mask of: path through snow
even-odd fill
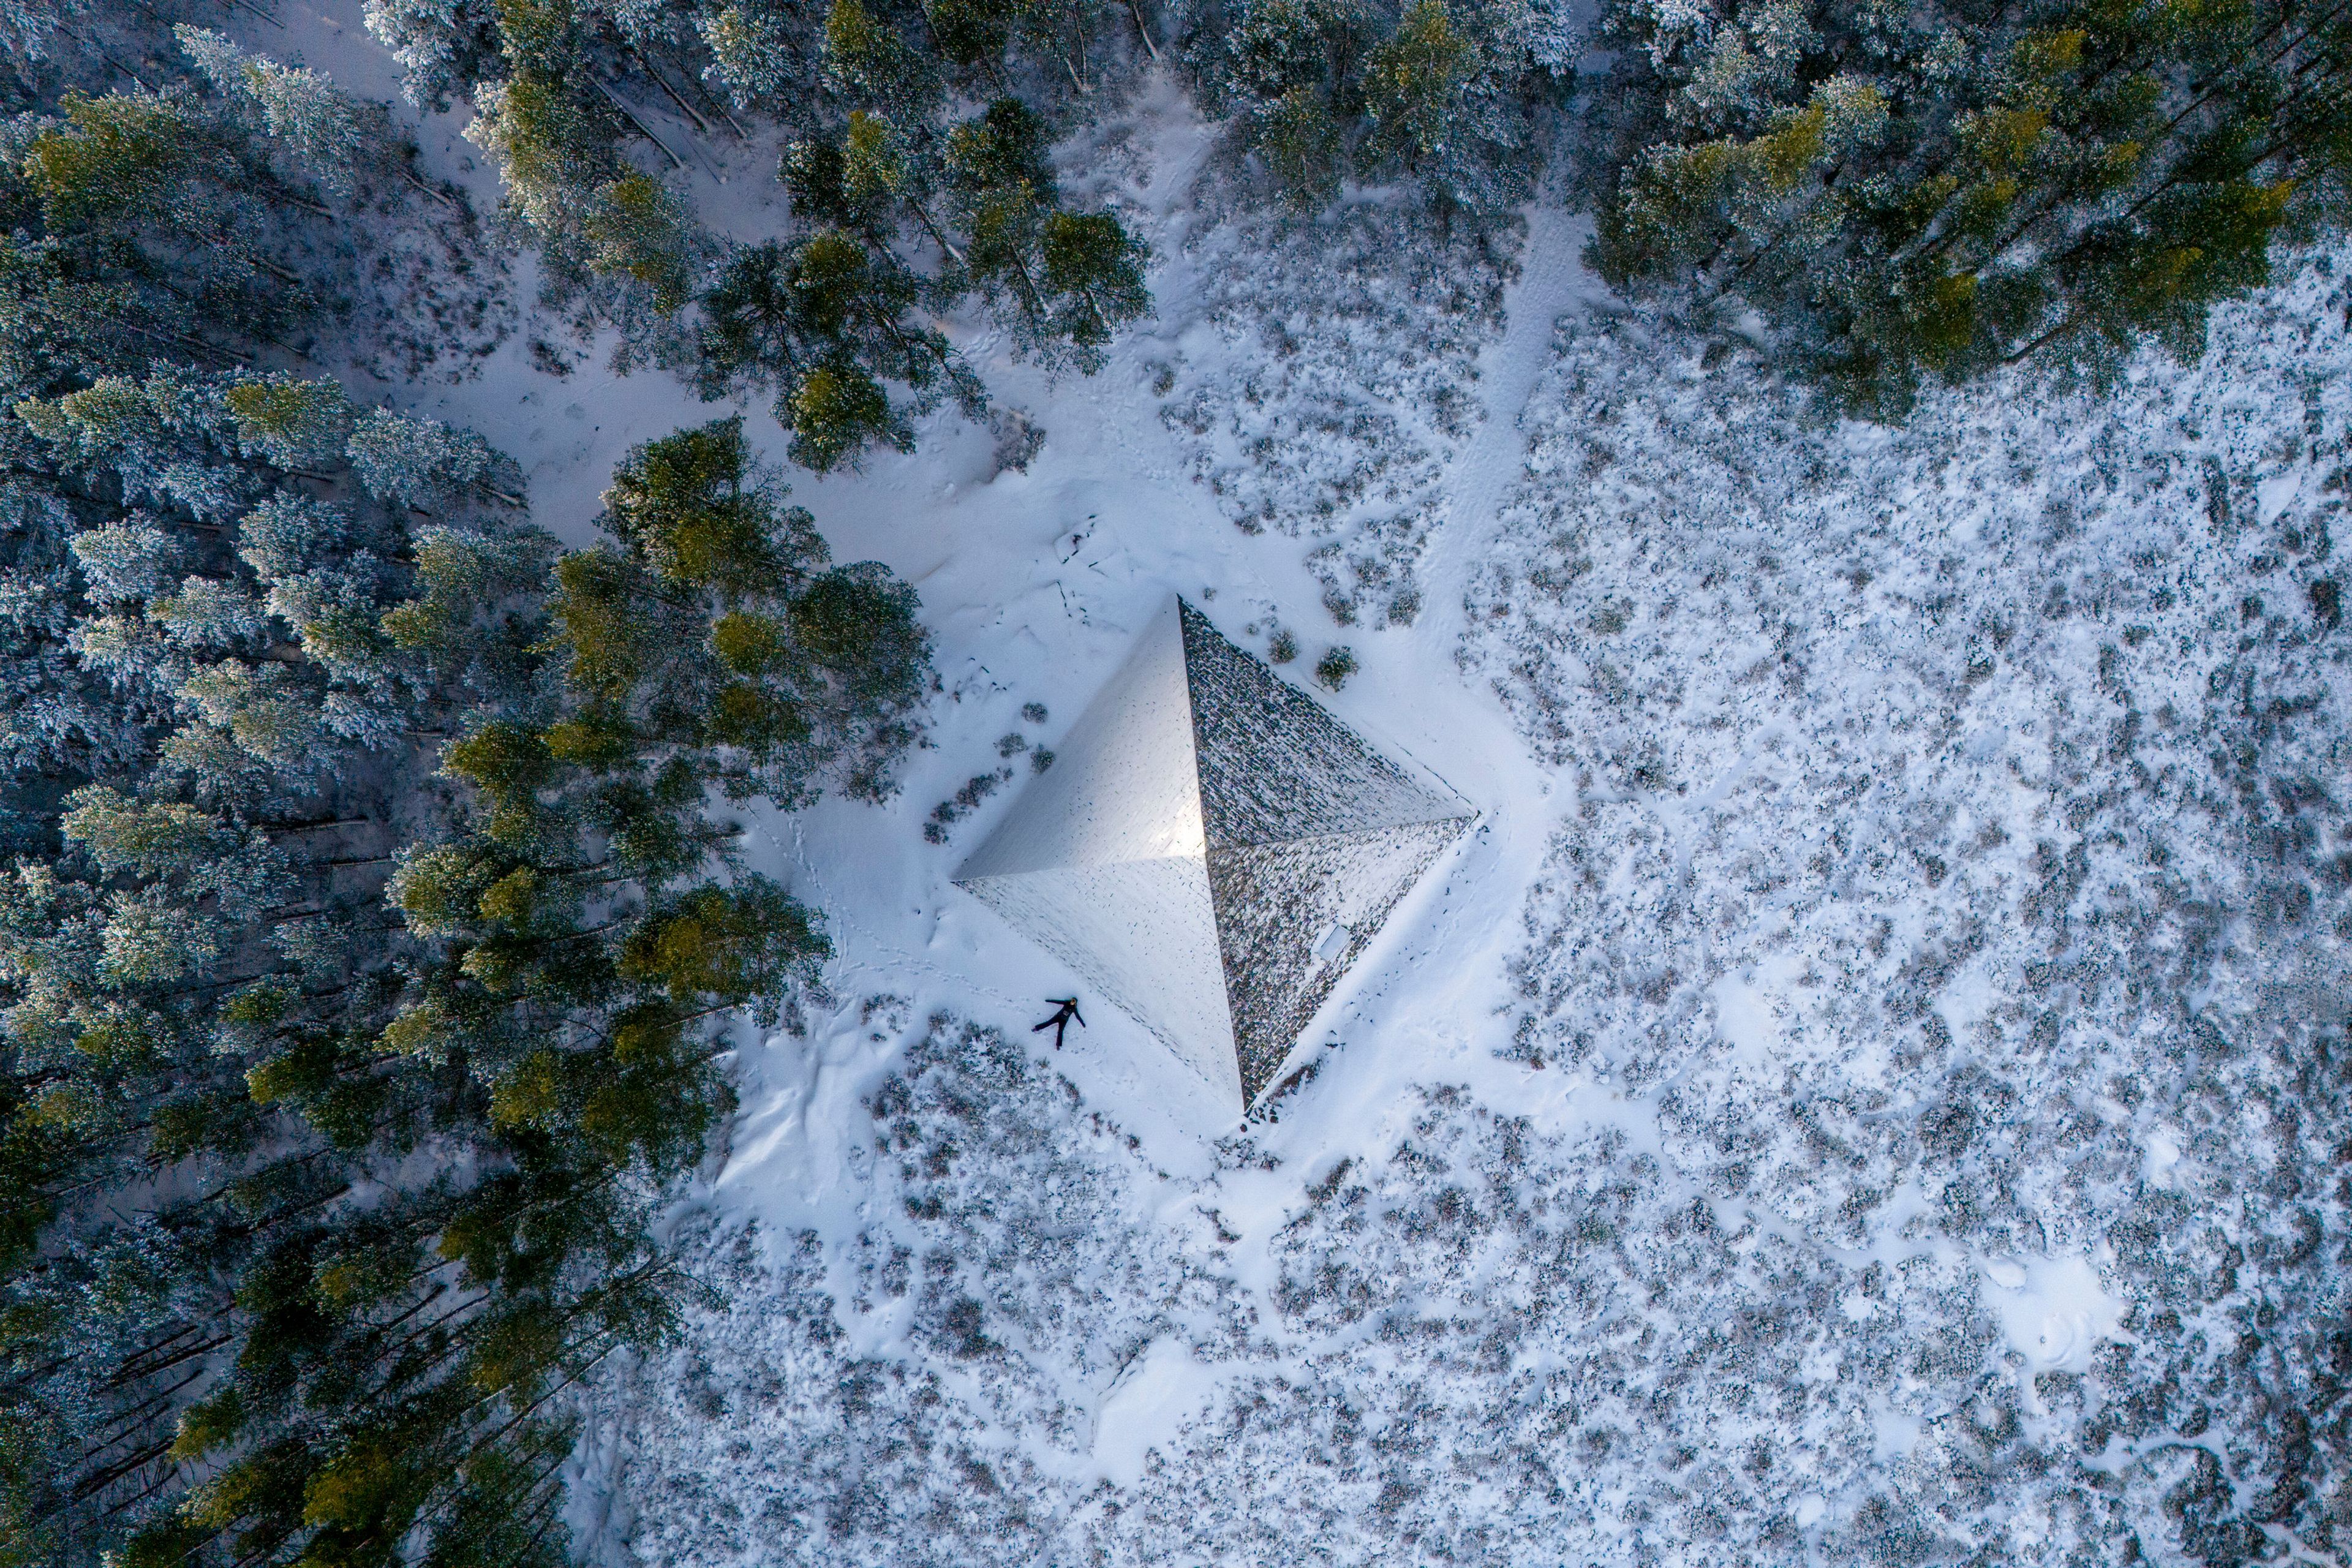
[[[1431,552],[1430,580],[1456,586],[1465,582],[1499,524],[1508,493],[1524,480],[1529,434],[1523,419],[1541,377],[1556,358],[1561,320],[1610,300],[1609,290],[1581,259],[1593,228],[1591,217],[1544,204],[1529,208],[1518,277],[1506,289],[1506,330],[1484,347],[1479,357],[1479,392],[1487,414],[1475,437],[1450,468],[1447,529]],[[1458,595],[1440,595],[1449,610],[1462,602]]]

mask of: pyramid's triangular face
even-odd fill
[[[955,880],[1069,965],[1100,994],[1152,1030],[1218,1088],[1245,1105],[1263,1090],[1329,991],[1421,875],[1475,815],[1444,786],[1408,774],[1178,601],[1158,618],[1057,749],[1056,760],[958,872]]]
[[[1178,600],[1205,833],[1210,847],[1280,842],[1337,833],[1357,833],[1411,824],[1468,818],[1469,807],[1441,787],[1418,782],[1342,725],[1309,696],[1277,678],[1267,666],[1224,639],[1196,609]]]

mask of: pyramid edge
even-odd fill
[[[1091,693],[1076,718],[1062,733],[1059,745],[1067,750],[1074,737],[1085,732],[1097,708],[1147,650],[1147,641],[1164,617],[1172,618],[1179,671],[1184,669],[1183,615],[1191,607],[1180,594],[1171,593],[1171,603],[1153,610],[1111,672]],[[1027,792],[1044,783],[1048,774],[1038,774],[1018,788],[979,842],[965,853],[949,880],[968,891],[970,882],[992,877],[1024,874],[1019,870],[971,872],[971,868],[994,846],[999,837],[1017,816]],[[1189,679],[1179,682],[1183,700],[1194,813],[1205,819],[1198,774],[1199,752],[1196,710]]]
[[[1242,1079],[1245,1112],[1258,1104],[1265,1093],[1282,1080],[1281,1068],[1311,1030],[1316,1019],[1355,972],[1365,952],[1393,926],[1395,912],[1421,889],[1432,869],[1461,843],[1472,817],[1456,817],[1398,826],[1406,830],[1450,826],[1453,830],[1434,838],[1416,859],[1413,868],[1370,928],[1358,932],[1321,984],[1304,994],[1313,999],[1298,1015],[1300,1020],[1278,1056],[1275,1057],[1255,1089],[1250,1089],[1248,1065],[1243,1056],[1240,1024],[1234,1025],[1236,1067]],[[1398,829],[1383,828],[1346,835],[1314,836],[1323,839],[1376,837]],[[1228,846],[1233,848],[1265,849],[1272,845]],[[1230,1010],[1232,978],[1227,973],[1228,1006]]]

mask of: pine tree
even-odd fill
[[[429,510],[436,505],[446,505],[491,476],[492,456],[488,445],[471,432],[455,430],[436,421],[416,419],[385,410],[373,410],[357,418],[346,441],[345,453],[359,481],[374,496],[406,507]]]
[[[5,804],[50,802],[51,847],[0,880],[0,1152],[13,1179],[0,1214],[0,1350],[36,1373],[10,1392],[0,1547],[20,1557],[173,1564],[307,1561],[389,1568],[414,1540],[545,1559],[570,1427],[538,1414],[544,1400],[619,1343],[662,1333],[691,1290],[648,1238],[648,1203],[728,1104],[707,1031],[736,1007],[772,1007],[827,952],[817,915],[753,876],[710,879],[729,835],[704,815],[707,779],[798,801],[833,776],[875,790],[928,671],[911,595],[876,571],[832,571],[805,513],[782,510],[730,423],[647,446],[615,475],[604,562],[636,595],[606,610],[658,627],[623,690],[566,685],[560,626],[590,621],[548,577],[549,542],[467,500],[488,460],[478,442],[403,420],[396,499],[325,503],[283,485],[290,453],[329,464],[337,397],[288,380],[157,374],[24,406],[43,447],[77,473],[208,466],[235,479],[178,479],[145,511],[115,500],[146,482],[85,489],[45,558],[71,571],[67,619],[27,630],[62,647],[55,679],[80,682],[86,711],[117,709],[118,748],[28,758]],[[186,1197],[127,1227],[108,1194],[184,1162]],[[467,794],[437,843],[398,845],[403,831],[436,821],[422,772],[436,766]],[[357,1173],[391,1170],[430,1138],[424,1179],[345,1203]],[[95,668],[74,620],[109,626],[141,674]],[[245,494],[223,528],[198,527],[188,496]],[[454,510],[403,549],[414,492]],[[438,755],[401,737],[436,726],[460,732]],[[369,910],[379,889],[400,921],[389,931]]]
[[[1109,336],[1148,311],[1143,247],[1111,212],[1069,209],[1043,159],[1056,110],[1094,94],[1104,73],[1158,55],[1140,0],[1108,10],[1094,0],[1011,5],[993,0],[837,0],[799,10],[729,0],[691,5],[692,32],[653,25],[649,5],[576,6],[568,0],[513,0],[485,11],[406,0],[370,0],[371,26],[410,64],[412,95],[434,104],[463,86],[478,110],[466,134],[498,164],[510,208],[540,244],[551,294],[582,320],[617,327],[616,364],[688,364],[706,395],[767,392],[795,461],[820,472],[856,463],[874,447],[908,448],[916,419],[950,397],[969,416],[986,412],[984,391],[930,321],[977,292],[1028,352],[1056,366],[1097,369]],[[782,238],[732,247],[705,232],[652,161],[686,167],[668,131],[656,133],[635,106],[656,95],[705,131],[718,116],[763,114],[795,133],[781,169],[799,226]],[[1017,173],[976,168],[974,138],[1019,141]],[[678,80],[712,82],[734,107],[727,109]],[[986,100],[978,129],[958,121],[965,105]]]
[[[54,227],[67,227],[118,213],[152,211],[173,195],[195,158],[200,132],[185,98],[141,93],[94,98],[70,93],[61,101],[62,121],[37,133],[26,147],[21,172],[40,200],[45,220]]]
[[[617,545],[573,553],[559,564],[554,644],[569,657],[570,679],[595,704],[548,732],[550,752],[583,762],[625,786],[607,799],[629,806],[675,763],[736,796],[758,794],[795,805],[828,775],[866,796],[887,790],[886,761],[907,743],[928,658],[910,595],[869,566],[826,569],[824,547],[805,510],[778,508],[775,482],[752,468],[739,420],[723,421],[637,448],[615,473],[604,525]],[[616,752],[604,738],[619,731],[640,749]],[[623,781],[614,756],[628,755],[638,776]],[[855,638],[846,630],[862,620],[870,629]]]
[[[886,245],[828,227],[788,252],[773,243],[740,251],[705,300],[705,321],[699,339],[704,392],[715,397],[738,385],[777,385],[776,420],[794,434],[793,458],[820,472],[855,461],[872,444],[911,449],[910,416],[935,407],[945,390],[953,389],[968,410],[979,405],[977,386],[939,331],[912,319],[920,286]],[[908,388],[909,397],[895,406],[879,383],[884,375]]]
[[[241,357],[219,340],[273,341],[320,305],[302,270],[333,238],[316,205],[298,200],[236,119],[202,101],[182,83],[161,89],[92,96],[69,90],[12,132],[0,179],[19,216],[0,256],[0,290],[11,330],[0,339],[0,365],[31,392],[72,391],[89,372],[142,373],[160,356],[217,368]]]
[[[724,665],[711,622],[723,602],[789,626],[789,604],[832,577],[803,515],[730,502],[725,461],[704,493],[646,471],[641,549],[614,558],[679,601],[665,628],[701,652],[648,668],[638,728],[566,684],[550,648],[552,541],[513,521],[512,469],[471,435],[352,404],[333,384],[255,367],[322,299],[331,233],[270,157],[276,141],[336,153],[342,103],[320,81],[214,50],[228,102],[184,88],[58,100],[15,132],[1,176],[19,226],[0,249],[2,591],[25,612],[0,619],[0,1559],[161,1567],[480,1560],[553,1563],[567,1428],[539,1403],[624,1341],[659,1333],[692,1290],[650,1241],[647,1207],[727,1103],[709,1031],[735,1007],[796,983],[824,949],[815,913],[724,871],[727,829],[706,816],[705,764],[749,780],[757,758],[795,799],[837,775],[877,780],[922,689],[920,636],[904,602],[903,682],[797,649],[753,680]],[[619,229],[597,238],[635,267],[658,249]],[[714,944],[699,967],[677,956],[688,922]]]
[[[1056,183],[1046,160],[1046,131],[1043,121],[1018,99],[1000,98],[978,116],[957,124],[949,135],[945,164],[947,188],[970,230],[963,266],[974,281],[1006,310],[1035,349],[1090,371],[1101,363],[1101,348],[1114,330],[1149,310],[1141,279],[1142,247],[1108,215],[1075,215],[1061,210]]]
[[[1475,47],[1454,26],[1444,0],[1415,0],[1400,19],[1396,31],[1370,52],[1364,73],[1363,90],[1373,145],[1412,166],[1442,157],[1454,135],[1459,133],[1464,93],[1475,68]]]
[[[1426,0],[1398,6],[1330,0],[1232,0],[1201,14],[1191,55],[1198,89],[1210,104],[1241,111],[1249,140],[1285,201],[1306,211],[1321,206],[1350,168],[1381,178],[1409,172],[1443,206],[1493,210],[1524,198],[1538,157],[1537,136],[1545,118],[1566,100],[1581,40],[1565,8],[1543,0],[1491,0],[1453,5]]]
[[[389,125],[315,70],[283,66],[265,56],[248,53],[217,32],[183,25],[173,28],[183,48],[216,88],[256,110],[268,134],[282,141],[307,169],[331,189],[346,195],[352,189],[355,170],[365,153],[364,138],[386,136]]]
[[[1288,203],[1309,211],[1323,205],[1336,195],[1342,167],[1339,127],[1322,94],[1314,86],[1294,86],[1256,110],[1255,144]]]
[[[649,291],[655,309],[666,313],[679,310],[690,297],[698,245],[686,206],[650,175],[635,172],[599,184],[580,224],[588,247],[588,266],[599,275],[628,277]]]
[[[349,403],[339,386],[329,381],[307,381],[278,373],[239,380],[226,389],[222,397],[247,449],[287,469],[329,464],[342,457],[352,422]]]

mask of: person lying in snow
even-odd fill
[[[1033,1032],[1040,1032],[1050,1026],[1055,1030],[1055,1049],[1061,1049],[1068,1023],[1074,1020],[1083,1028],[1087,1026],[1078,1009],[1077,999],[1074,997],[1065,999],[1046,998],[1047,1002],[1057,1008],[1052,1016],[1033,1026]]]

